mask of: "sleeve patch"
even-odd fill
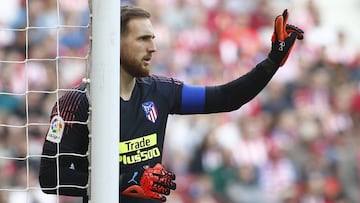
[[[205,87],[203,86],[192,86],[183,84],[182,93],[181,112],[184,114],[188,114],[203,113],[205,104]]]
[[[65,125],[65,123],[61,116],[55,115],[51,120],[49,129],[47,134],[46,139],[47,140],[54,143],[60,143],[62,138]]]

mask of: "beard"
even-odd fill
[[[121,55],[120,60],[121,67],[125,69],[124,70],[134,77],[145,77],[150,75],[150,73],[149,69],[144,66],[141,61],[138,60],[128,55],[127,52],[122,51],[120,54]]]

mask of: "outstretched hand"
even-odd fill
[[[272,45],[271,50],[268,56],[270,60],[280,66],[283,66],[287,59],[292,49],[296,39],[301,40],[304,38],[303,34],[305,34],[303,30],[293,25],[287,23],[288,18],[289,14],[287,10],[288,9],[285,9],[282,15],[277,16],[275,20],[274,30],[271,41],[272,41]]]

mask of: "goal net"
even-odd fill
[[[119,99],[114,93],[106,98],[115,100],[104,105],[104,89],[116,92],[119,88],[119,74],[115,75],[119,68],[119,45],[120,19],[110,20],[114,17],[120,18],[120,1],[111,0],[105,5],[100,5],[101,0],[12,0],[2,2],[0,9],[0,203],[59,203],[63,202],[72,203],[81,202],[81,198],[57,195],[50,195],[43,193],[39,185],[38,176],[43,143],[50,124],[49,120],[52,107],[63,94],[82,82],[87,82],[86,92],[91,106],[89,120],[78,124],[89,126],[91,140],[98,141],[100,146],[91,145],[88,149],[95,150],[96,156],[90,150],[86,155],[76,154],[68,154],[72,156],[88,157],[90,164],[90,176],[96,175],[85,187],[88,191],[90,202],[117,202],[118,181],[110,178],[118,175],[117,150],[119,134],[119,114],[109,113],[109,108],[119,109],[119,104],[113,106]],[[106,121],[111,126],[104,130],[105,126],[103,122],[105,112],[110,119],[112,114],[116,117]],[[107,166],[113,169],[104,173],[105,164],[110,161],[114,162]],[[106,190],[116,194],[102,194]],[[53,158],[57,159],[62,154],[57,153]],[[109,26],[110,21],[118,25]],[[103,76],[99,79],[93,78],[97,75]],[[93,188],[91,182],[99,184]],[[102,49],[93,52],[93,48]],[[56,190],[64,185],[57,185]],[[113,153],[106,157],[105,153]],[[100,191],[93,195],[92,191]],[[109,135],[109,129],[114,133]],[[110,183],[105,185],[104,180]],[[65,120],[65,124],[71,122]]]

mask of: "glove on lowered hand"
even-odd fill
[[[303,38],[304,31],[301,29],[293,25],[287,24],[288,16],[289,15],[287,9],[285,9],[282,15],[277,16],[275,20],[274,31],[272,37],[272,43],[271,50],[268,56],[270,59],[272,61],[280,66],[283,66],[287,59],[291,51],[296,39],[300,40],[304,39]]]
[[[165,195],[169,195],[171,190],[175,190],[177,185],[173,182],[175,179],[175,174],[164,169],[162,165],[158,163],[153,167],[147,167],[142,171],[142,175],[139,176],[139,172],[134,172],[134,173],[127,182],[126,184],[133,184],[125,188],[121,193],[124,195],[135,197],[153,199],[163,202],[167,201]],[[141,177],[142,178],[137,178],[137,177]]]

